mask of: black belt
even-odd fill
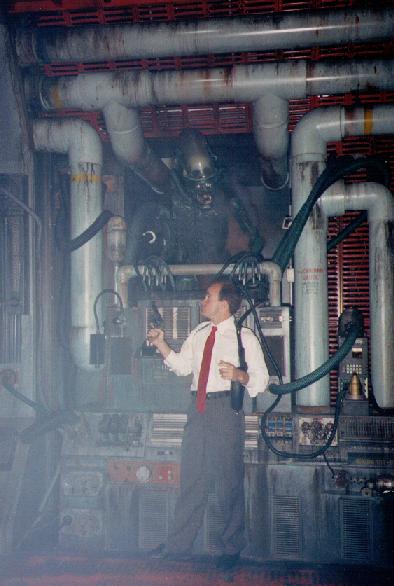
[[[231,392],[232,391],[228,390],[226,391],[208,392],[206,393],[206,397],[207,399],[216,398],[220,398],[228,396],[230,396]],[[197,391],[193,391],[192,389],[191,394],[192,396],[196,396],[197,395]]]

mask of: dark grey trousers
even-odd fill
[[[209,492],[214,492],[222,518],[223,530],[218,543],[218,554],[236,554],[245,546],[244,527],[244,464],[243,460],[244,440],[244,413],[237,414],[232,410],[229,396],[207,399],[205,412],[201,414],[195,409],[196,398],[192,396],[183,437],[181,459],[181,478],[180,493],[176,504],[174,522],[170,530],[167,546],[171,553],[183,553],[190,552],[198,532],[202,524]]]

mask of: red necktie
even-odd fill
[[[205,343],[203,354],[198,381],[197,399],[196,403],[198,411],[202,413],[205,409],[206,391],[207,384],[209,373],[212,354],[212,350],[214,345],[217,328],[216,326],[213,326],[209,335]]]

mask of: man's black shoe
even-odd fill
[[[216,563],[216,568],[220,570],[227,571],[232,569],[238,564],[240,557],[240,553],[235,553],[237,554],[227,554],[221,555],[218,559]]]
[[[188,561],[192,558],[190,552],[176,553],[168,550],[165,544],[161,544],[149,552],[150,557],[153,559],[175,561]]]

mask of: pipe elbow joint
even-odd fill
[[[269,282],[269,294],[271,306],[280,306],[281,296],[281,284],[282,274],[281,269],[279,265],[272,261],[263,261],[260,265],[260,269],[262,273],[267,275]]]
[[[64,120],[36,120],[33,124],[33,140],[36,150],[52,151],[60,153],[69,153],[70,165],[77,165],[87,163],[102,166],[102,147],[100,139],[94,128],[86,122],[78,119],[68,119]]]
[[[320,108],[313,110],[305,115],[299,123],[293,133],[292,140],[292,158],[301,158],[309,160],[323,160],[326,156],[326,148],[327,142],[334,140],[338,140],[342,137],[341,126],[341,107],[331,107],[329,108]]]

